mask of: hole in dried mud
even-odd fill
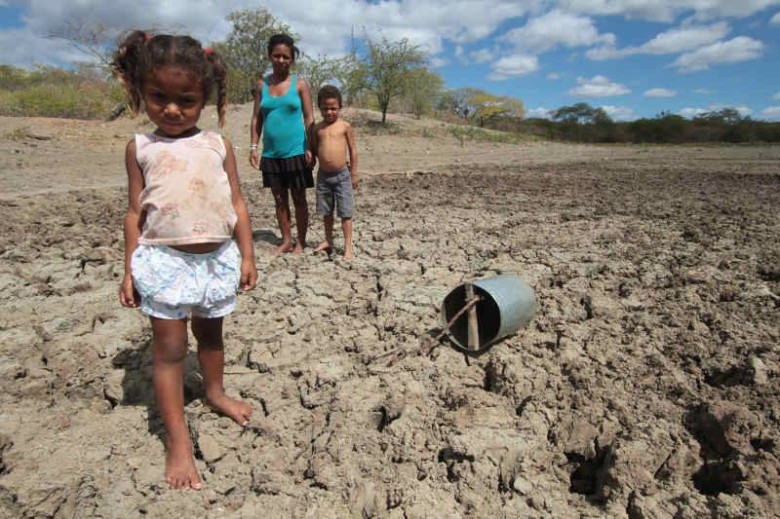
[[[530,395],[522,400],[520,404],[516,407],[515,411],[517,416],[521,417],[525,410],[528,404],[531,402],[532,398]]]
[[[744,386],[751,385],[753,377],[751,371],[744,366],[733,366],[726,369],[715,368],[705,375],[705,382],[709,385],[715,387],[731,387],[740,385]]]
[[[734,448],[730,445],[726,437],[724,429],[716,417],[704,407],[697,407],[688,412],[684,421],[685,428],[691,433],[701,446],[701,455],[706,460],[710,460],[732,456],[735,452]]]
[[[450,447],[446,447],[439,451],[438,457],[438,461],[446,464],[448,481],[453,482],[460,480],[460,475],[456,465],[465,461],[472,463],[475,461],[475,456],[459,452]]]
[[[595,456],[588,458],[579,453],[573,452],[564,453],[569,462],[577,465],[570,475],[570,492],[576,493],[587,496],[593,503],[603,504],[609,496],[609,487],[612,479],[609,473],[614,464],[615,455],[614,448],[611,444],[601,447],[596,443],[595,450]]]
[[[745,476],[733,461],[717,461],[710,463],[705,463],[698,472],[693,475],[693,482],[696,489],[703,494],[712,496],[716,496],[721,493],[732,494],[739,494],[742,490],[742,482]]]
[[[752,438],[750,441],[751,446],[758,451],[763,451],[774,452],[775,445],[775,441],[771,439],[765,438]]]

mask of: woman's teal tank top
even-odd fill
[[[301,101],[297,91],[297,76],[293,73],[288,91],[283,95],[274,98],[269,92],[266,79],[263,84],[262,95],[260,106],[263,119],[263,147],[262,156],[269,158],[288,158],[301,155],[305,152],[305,135]]]

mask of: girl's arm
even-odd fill
[[[263,79],[261,78],[257,84],[257,94],[254,105],[250,127],[250,145],[259,145],[259,138],[262,133],[263,121],[262,113],[260,110],[260,103],[262,99]],[[250,164],[255,168],[259,168],[259,153],[256,146],[254,149],[250,148]]]
[[[144,180],[141,168],[137,161],[135,140],[131,140],[126,147],[125,161],[128,178],[128,209],[124,221],[125,261],[124,275],[120,288],[120,303],[125,307],[133,308],[139,305],[140,301],[135,292],[132,279],[132,267],[131,262],[133,253],[137,247],[144,216],[140,204],[140,196],[144,186]]]
[[[243,291],[252,290],[255,286],[258,277],[254,257],[254,245],[252,236],[251,223],[247,207],[240,188],[235,157],[232,145],[228,139],[224,137],[224,142],[226,150],[226,157],[223,165],[228,177],[232,195],[232,201],[237,217],[234,233],[235,238],[242,256],[240,286]]]
[[[298,77],[297,82],[297,89],[301,100],[304,126],[305,139],[308,141],[311,137],[312,128],[314,123],[314,120],[311,91],[308,83],[303,77]],[[314,167],[313,156],[310,147],[305,143],[305,161],[310,167]]]
[[[351,125],[347,124],[346,133],[346,137],[350,160],[350,172],[353,189],[358,189],[358,156],[354,134],[354,131]]]

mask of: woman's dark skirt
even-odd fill
[[[262,172],[263,186],[272,188],[276,187],[291,188],[310,188],[314,186],[312,169],[306,165],[304,155],[299,155],[293,157],[281,159],[262,157],[260,167]]]

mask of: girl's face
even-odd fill
[[[269,56],[274,72],[281,75],[288,73],[294,61],[292,48],[285,44],[276,44],[271,50]]]
[[[143,99],[146,112],[149,118],[157,127],[159,132],[168,137],[185,137],[198,132],[197,125],[201,111],[205,103],[204,93],[200,79],[187,70],[177,66],[165,66],[155,70],[144,79],[143,92]]]

